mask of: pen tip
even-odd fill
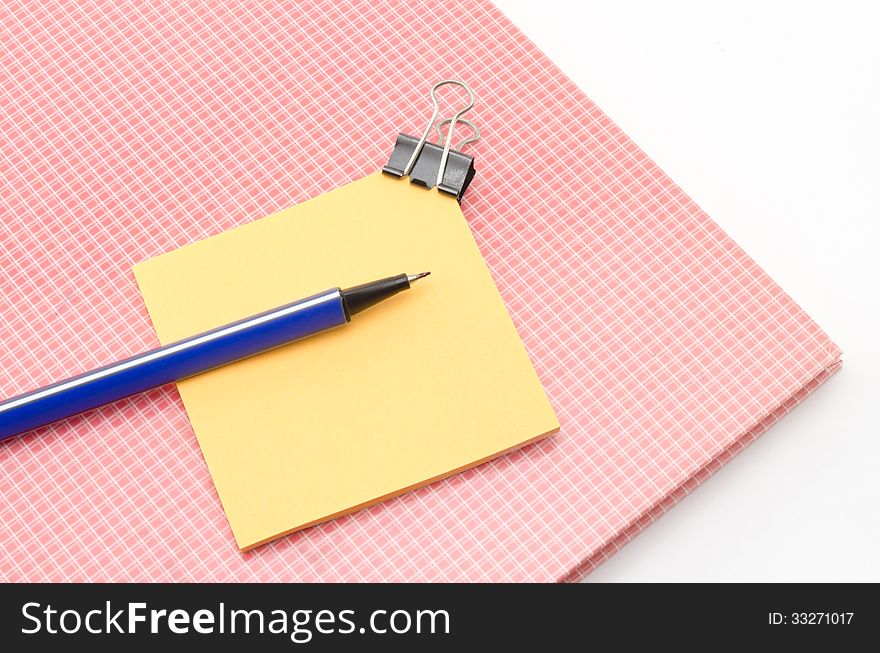
[[[427,272],[422,272],[417,274],[411,275],[407,275],[407,279],[410,284],[414,282],[431,274],[428,270]]]

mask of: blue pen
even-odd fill
[[[94,408],[171,382],[178,381],[348,323],[352,316],[381,301],[409,288],[414,281],[431,273],[426,272],[414,275],[402,274],[343,290],[337,287],[289,304],[244,319],[10,399],[0,403],[0,441]]]

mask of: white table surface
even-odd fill
[[[865,2],[672,2],[525,0],[497,0],[497,5],[741,245],[844,349],[844,369],[742,454],[590,576],[591,581],[880,581],[880,287],[880,227],[880,4]]]

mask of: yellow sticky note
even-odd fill
[[[352,324],[180,382],[179,390],[239,547],[245,550],[297,530],[381,501],[470,467],[559,430],[558,422],[455,199],[379,172],[279,213],[136,265],[135,273],[160,341],[168,343],[338,285],[345,287],[404,272],[433,272],[410,290],[355,316]]]

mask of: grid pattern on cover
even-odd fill
[[[836,345],[667,176],[493,6],[483,0],[460,3],[278,2],[36,3],[8,0],[0,8],[0,307],[0,395],[9,396],[157,345],[130,269],[134,263],[307,199],[381,167],[399,130],[417,131],[429,110],[426,89],[442,76],[466,79],[475,87],[484,139],[474,149],[479,172],[462,206],[562,424],[559,436],[420,490],[241,555],[237,550],[177,392],[168,386],[0,445],[0,580],[277,580],[558,580],[583,575],[665,510],[826,378],[840,357]]]

